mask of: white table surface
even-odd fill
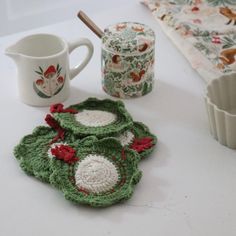
[[[146,123],[159,139],[159,144],[151,157],[141,162],[139,166],[143,172],[143,176],[136,188],[132,198],[128,201],[105,209],[97,209],[81,206],[76,206],[65,200],[60,192],[52,187],[24,174],[13,156],[13,148],[25,134],[30,133],[35,126],[44,124],[44,117],[49,108],[37,108],[28,106],[20,102],[17,96],[17,87],[16,68],[13,62],[3,54],[4,48],[24,36],[32,33],[41,32],[53,33],[63,37],[68,40],[78,37],[88,37],[93,43],[95,47],[95,53],[90,63],[77,78],[71,82],[71,95],[65,104],[69,105],[83,100],[91,96],[102,98],[109,98],[101,89],[100,60],[100,40],[92,33],[77,19],[26,32],[16,34],[0,38],[0,61],[1,75],[0,98],[0,138],[1,142],[0,171],[0,236],[35,236],[94,235],[98,236],[117,235],[208,236],[236,236],[236,160],[235,151],[221,145],[211,137],[208,127],[208,123],[203,99],[205,86],[204,82],[162,32],[149,12],[142,5],[133,3],[110,11],[104,11],[90,16],[103,28],[108,24],[126,20],[137,21],[147,24],[155,30],[157,38],[156,45],[156,85],[152,93],[144,97],[125,101],[127,108],[135,119]],[[74,65],[79,57],[76,52],[71,56]]]

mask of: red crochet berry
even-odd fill
[[[141,152],[152,147],[153,145],[153,139],[150,137],[146,137],[142,138],[139,139],[137,137],[132,144],[130,148],[140,153]]]
[[[56,157],[56,158],[65,162],[69,164],[71,164],[79,160],[78,159],[75,155],[76,155],[76,150],[75,150],[71,147],[67,145],[62,145],[64,144],[60,145],[59,145],[51,149],[51,151],[52,155]]]
[[[50,106],[50,112],[52,113],[56,113],[57,112],[58,113],[63,111],[63,106],[64,108],[63,104],[57,103],[59,104],[54,104]]]

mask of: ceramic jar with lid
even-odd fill
[[[124,22],[109,26],[105,30],[105,32],[102,38],[102,83],[104,91],[112,96],[122,98],[129,98],[142,96],[148,93],[152,90],[154,81],[154,72],[155,50],[155,34],[149,27],[143,24],[131,22]]]

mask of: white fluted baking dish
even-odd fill
[[[205,99],[206,106],[208,114],[210,129],[212,136],[222,144],[234,149],[236,149],[236,73],[230,75],[224,76],[213,80],[207,85],[207,89]]]

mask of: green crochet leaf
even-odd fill
[[[40,126],[35,128],[32,134],[24,136],[19,144],[15,147],[14,152],[15,157],[19,160],[21,168],[28,174],[32,175],[41,180],[45,182],[49,182],[49,177],[51,173],[50,166],[50,158],[48,154],[50,151],[51,145],[50,143],[57,134],[51,127]],[[79,139],[72,134],[67,132],[65,135],[65,139],[60,142],[74,145],[81,145],[82,142],[89,143],[93,142],[97,138],[93,137],[89,137],[83,140]]]
[[[90,145],[79,146],[75,147],[78,160],[75,164],[69,164],[55,158],[51,159],[51,168],[53,172],[50,178],[50,183],[62,191],[66,199],[76,203],[89,205],[95,207],[105,207],[121,201],[129,199],[133,193],[134,187],[139,181],[141,177],[141,172],[138,168],[137,163],[138,158],[137,153],[127,148],[123,148],[117,140],[113,138],[104,138],[104,139],[94,142]]]
[[[99,100],[95,98],[90,98],[83,102],[69,107],[78,110],[78,113],[85,110],[94,111],[103,111],[111,113],[116,115],[116,120],[113,122],[103,126],[99,126],[95,127],[91,126],[86,126],[76,120],[76,114],[66,113],[53,113],[54,118],[58,121],[63,128],[72,132],[75,134],[80,136],[95,135],[100,138],[115,135],[119,133],[132,126],[132,119],[130,115],[125,108],[123,102],[119,101],[115,101],[107,99],[103,100]]]

